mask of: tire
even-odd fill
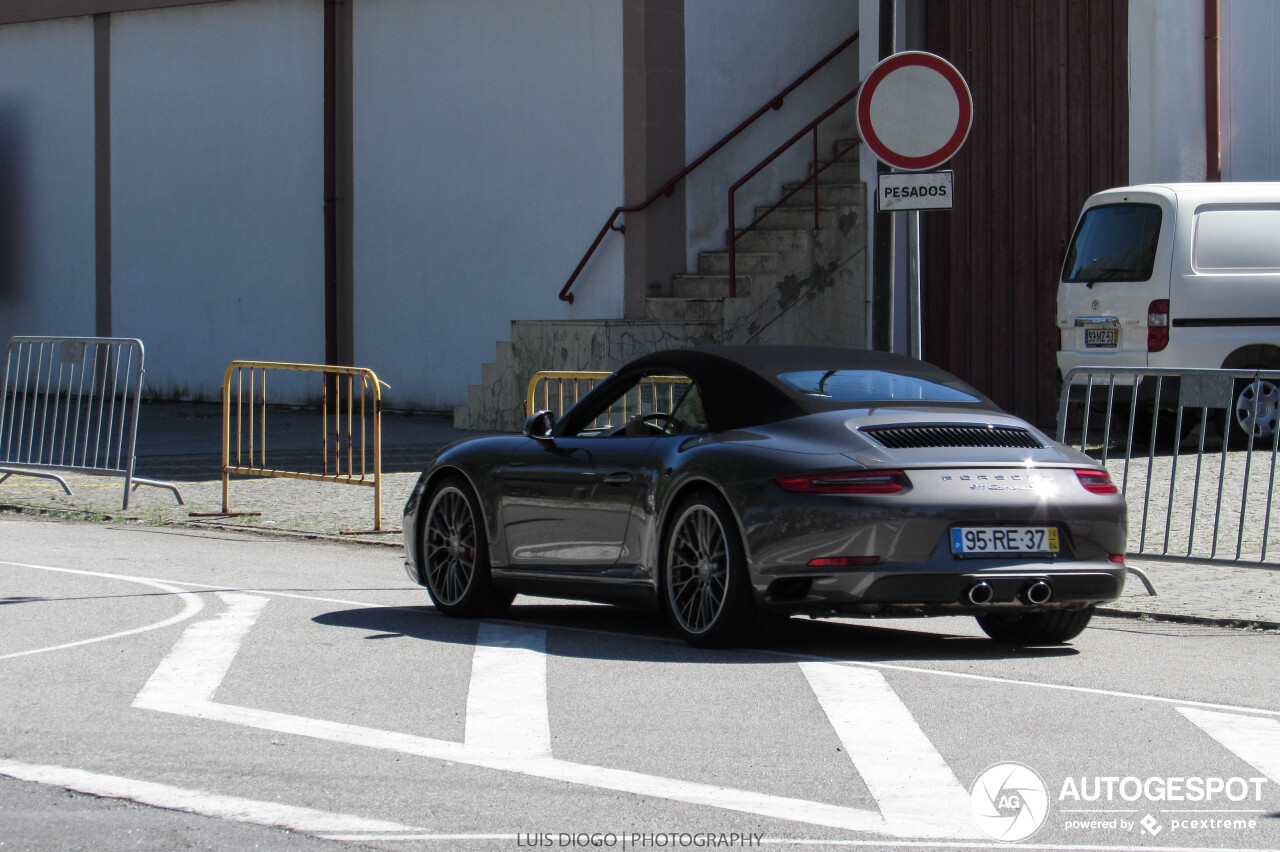
[[[490,574],[488,546],[478,502],[467,484],[460,477],[447,477],[434,487],[428,500],[421,531],[421,548],[423,572],[428,592],[437,610],[447,615],[461,618],[498,615],[511,604],[515,594],[496,589]]]
[[[999,642],[1020,645],[1040,645],[1061,644],[1078,636],[1086,627],[1094,613],[1095,607],[1089,606],[1082,609],[1068,610],[1062,609],[1024,613],[996,613],[977,617],[977,621],[982,630],[992,639]]]
[[[744,548],[732,513],[722,498],[712,492],[700,492],[684,499],[676,507],[664,543],[660,579],[662,604],[676,633],[692,645],[703,647],[724,647],[742,644],[762,638],[772,620],[757,607],[751,587]]]
[[[1180,431],[1177,410],[1162,409],[1157,412],[1150,404],[1138,405],[1134,417],[1132,443],[1133,452],[1144,453],[1152,450],[1159,454],[1176,453],[1185,441],[1195,434],[1200,425],[1200,409],[1183,409]],[[1121,436],[1126,433],[1128,425],[1127,411],[1119,428]],[[1155,427],[1155,440],[1153,445],[1151,437],[1153,423]],[[1121,441],[1120,452],[1124,451],[1124,445]]]
[[[1228,446],[1232,449],[1248,449],[1251,432],[1255,449],[1271,450],[1277,429],[1280,425],[1280,388],[1273,380],[1259,379],[1236,381],[1233,393],[1233,405],[1228,418]]]

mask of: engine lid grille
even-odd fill
[[[869,427],[860,430],[886,447],[892,449],[957,448],[1014,448],[1041,449],[1045,446],[1026,429],[1017,427],[965,424],[943,425],[912,425]]]

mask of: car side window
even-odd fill
[[[638,378],[610,401],[591,422],[577,432],[577,437],[602,437],[664,435],[703,431],[705,427],[705,418],[696,385],[687,375],[666,373],[661,375],[644,375]]]

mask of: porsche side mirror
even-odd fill
[[[543,409],[536,412],[525,421],[522,433],[527,437],[542,441],[551,440],[554,423],[554,417],[551,411]]]

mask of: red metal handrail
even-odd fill
[[[790,84],[775,95],[755,112],[672,178],[641,204],[616,207],[587,250],[559,294],[559,299],[573,304],[574,296],[570,291],[582,271],[599,245],[610,230],[625,233],[625,226],[615,225],[619,215],[643,211],[660,198],[671,196],[679,183],[693,171],[766,113],[781,109],[787,96],[855,42],[860,34],[855,32]]]
[[[860,84],[780,146],[730,187],[728,194],[728,215],[729,297],[736,297],[736,241],[751,230],[812,181],[814,205],[814,231],[819,230],[819,175],[859,145],[861,140],[856,140],[836,153],[828,163],[819,165],[817,128],[820,124],[856,97],[861,85]],[[811,176],[799,184],[756,218],[739,233],[736,228],[735,197],[737,190],[805,136],[812,134],[813,148],[813,168]]]

